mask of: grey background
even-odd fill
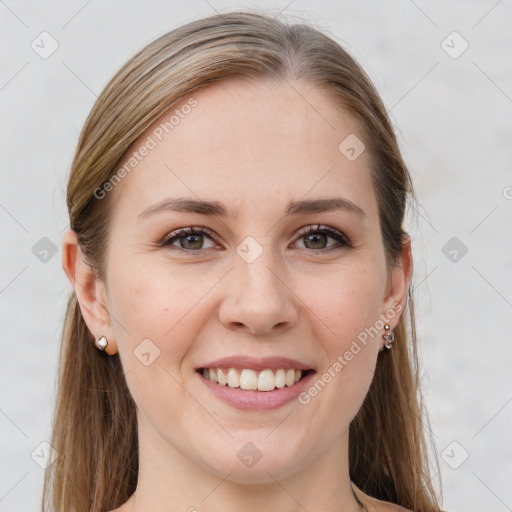
[[[424,390],[440,461],[445,510],[463,512],[512,510],[512,444],[510,440],[512,409],[510,318],[512,311],[512,165],[511,139],[512,93],[512,1],[447,1],[396,0],[384,2],[318,0],[313,4],[301,0],[260,2],[256,5],[286,20],[295,15],[314,21],[350,50],[372,77],[389,110],[414,181],[421,208],[408,222],[414,245],[418,333],[421,344]],[[0,77],[1,153],[0,221],[2,237],[0,288],[0,324],[2,328],[0,424],[0,511],[38,511],[44,470],[37,464],[49,450],[41,443],[49,439],[55,387],[55,373],[64,309],[70,287],[61,268],[60,240],[67,225],[65,202],[66,178],[81,128],[97,94],[126,59],[151,40],[177,26],[198,17],[237,8],[254,7],[256,3],[213,0],[167,1],[0,1],[1,57]],[[44,60],[30,45],[50,50],[51,40],[40,35],[45,30],[59,43],[55,52]]]

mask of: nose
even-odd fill
[[[296,296],[292,290],[291,283],[286,283],[286,274],[282,270],[276,271],[271,257],[266,257],[265,252],[255,261],[249,264],[241,258],[238,258],[233,269],[229,274],[229,281],[225,297],[220,307],[219,316],[220,321],[226,328],[231,330],[246,331],[256,335],[279,333],[289,328],[297,322]]]

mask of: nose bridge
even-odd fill
[[[282,300],[284,294],[282,288],[282,284],[277,277],[279,264],[278,260],[271,247],[267,246],[265,247],[253,239],[248,238],[237,247],[238,260],[235,265],[236,278],[239,282],[242,288],[242,294],[241,296],[256,302],[251,306],[255,309],[263,308],[265,300],[269,305],[277,300]],[[258,298],[263,301],[258,305]]]
[[[237,254],[233,270],[230,277],[232,284],[221,308],[221,321],[227,326],[238,326],[245,325],[253,333],[261,333],[269,331],[276,326],[280,326],[294,322],[297,317],[290,290],[283,282],[284,272],[273,250],[269,247],[265,247],[249,237],[237,246]]]
[[[281,291],[277,289],[282,285],[276,276],[278,263],[270,248],[266,248],[253,260],[247,260],[242,257],[240,257],[235,265],[235,271],[240,282],[247,291],[246,296],[251,294],[256,296],[260,293],[273,296],[277,294],[280,295]],[[251,247],[250,251],[255,250]]]

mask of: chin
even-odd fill
[[[255,485],[272,484],[279,480],[284,480],[294,475],[300,470],[300,466],[289,460],[270,460],[264,461],[261,459],[251,467],[246,466],[238,461],[232,465],[227,464],[213,468],[215,473],[221,477],[240,484],[251,484]]]
[[[304,456],[307,452],[311,456],[311,449],[299,449],[289,443],[290,437],[287,444],[284,439],[277,438],[273,440],[265,439],[269,432],[261,436],[244,436],[243,441],[234,441],[228,445],[219,448],[218,452],[210,449],[208,460],[203,459],[200,464],[210,472],[215,474],[222,478],[227,478],[231,481],[243,484],[266,484],[290,477],[301,470],[307,463]],[[253,441],[246,440],[251,437]]]

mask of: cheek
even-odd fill
[[[157,425],[164,426],[169,423],[169,410],[175,411],[172,416],[178,422],[181,411],[187,411],[186,400],[188,396],[182,392],[188,376],[183,374],[181,364],[190,351],[194,340],[200,335],[201,325],[199,315],[205,315],[201,300],[207,290],[207,283],[191,286],[194,280],[175,275],[170,267],[157,263],[153,265],[134,265],[130,268],[126,266],[111,273],[112,303],[112,311],[119,352],[129,390],[139,409]]]
[[[366,266],[339,272],[328,284],[317,288],[315,293],[306,305],[321,321],[316,322],[317,328],[316,337],[321,343],[321,347],[325,354],[325,363],[322,369],[315,377],[311,385],[298,401],[307,406],[311,405],[319,413],[318,417],[331,418],[330,427],[335,431],[345,428],[357,412],[369,388],[374,372],[380,344],[381,326],[380,314],[383,278],[377,267]]]
[[[325,328],[324,335],[319,338],[323,341],[325,351],[332,356],[347,347],[347,342],[356,338],[361,333],[375,324],[378,319],[382,303],[384,277],[379,268],[370,264],[358,265],[352,264],[333,272],[326,276],[312,280],[308,278],[300,285],[302,289],[309,291],[305,299],[306,306],[321,320],[320,324]]]
[[[135,369],[137,374],[143,370],[137,357],[148,352],[154,361],[151,366],[167,368],[182,381],[181,364],[194,345],[194,340],[198,339],[206,321],[214,314],[209,305],[208,294],[215,286],[219,278],[214,272],[207,273],[189,269],[178,271],[166,262],[157,261],[150,263],[141,261],[130,266],[116,267],[116,271],[111,274],[112,301],[111,308],[120,355],[126,373],[131,369]],[[149,371],[144,378],[149,378]],[[143,364],[148,356],[144,356]]]

